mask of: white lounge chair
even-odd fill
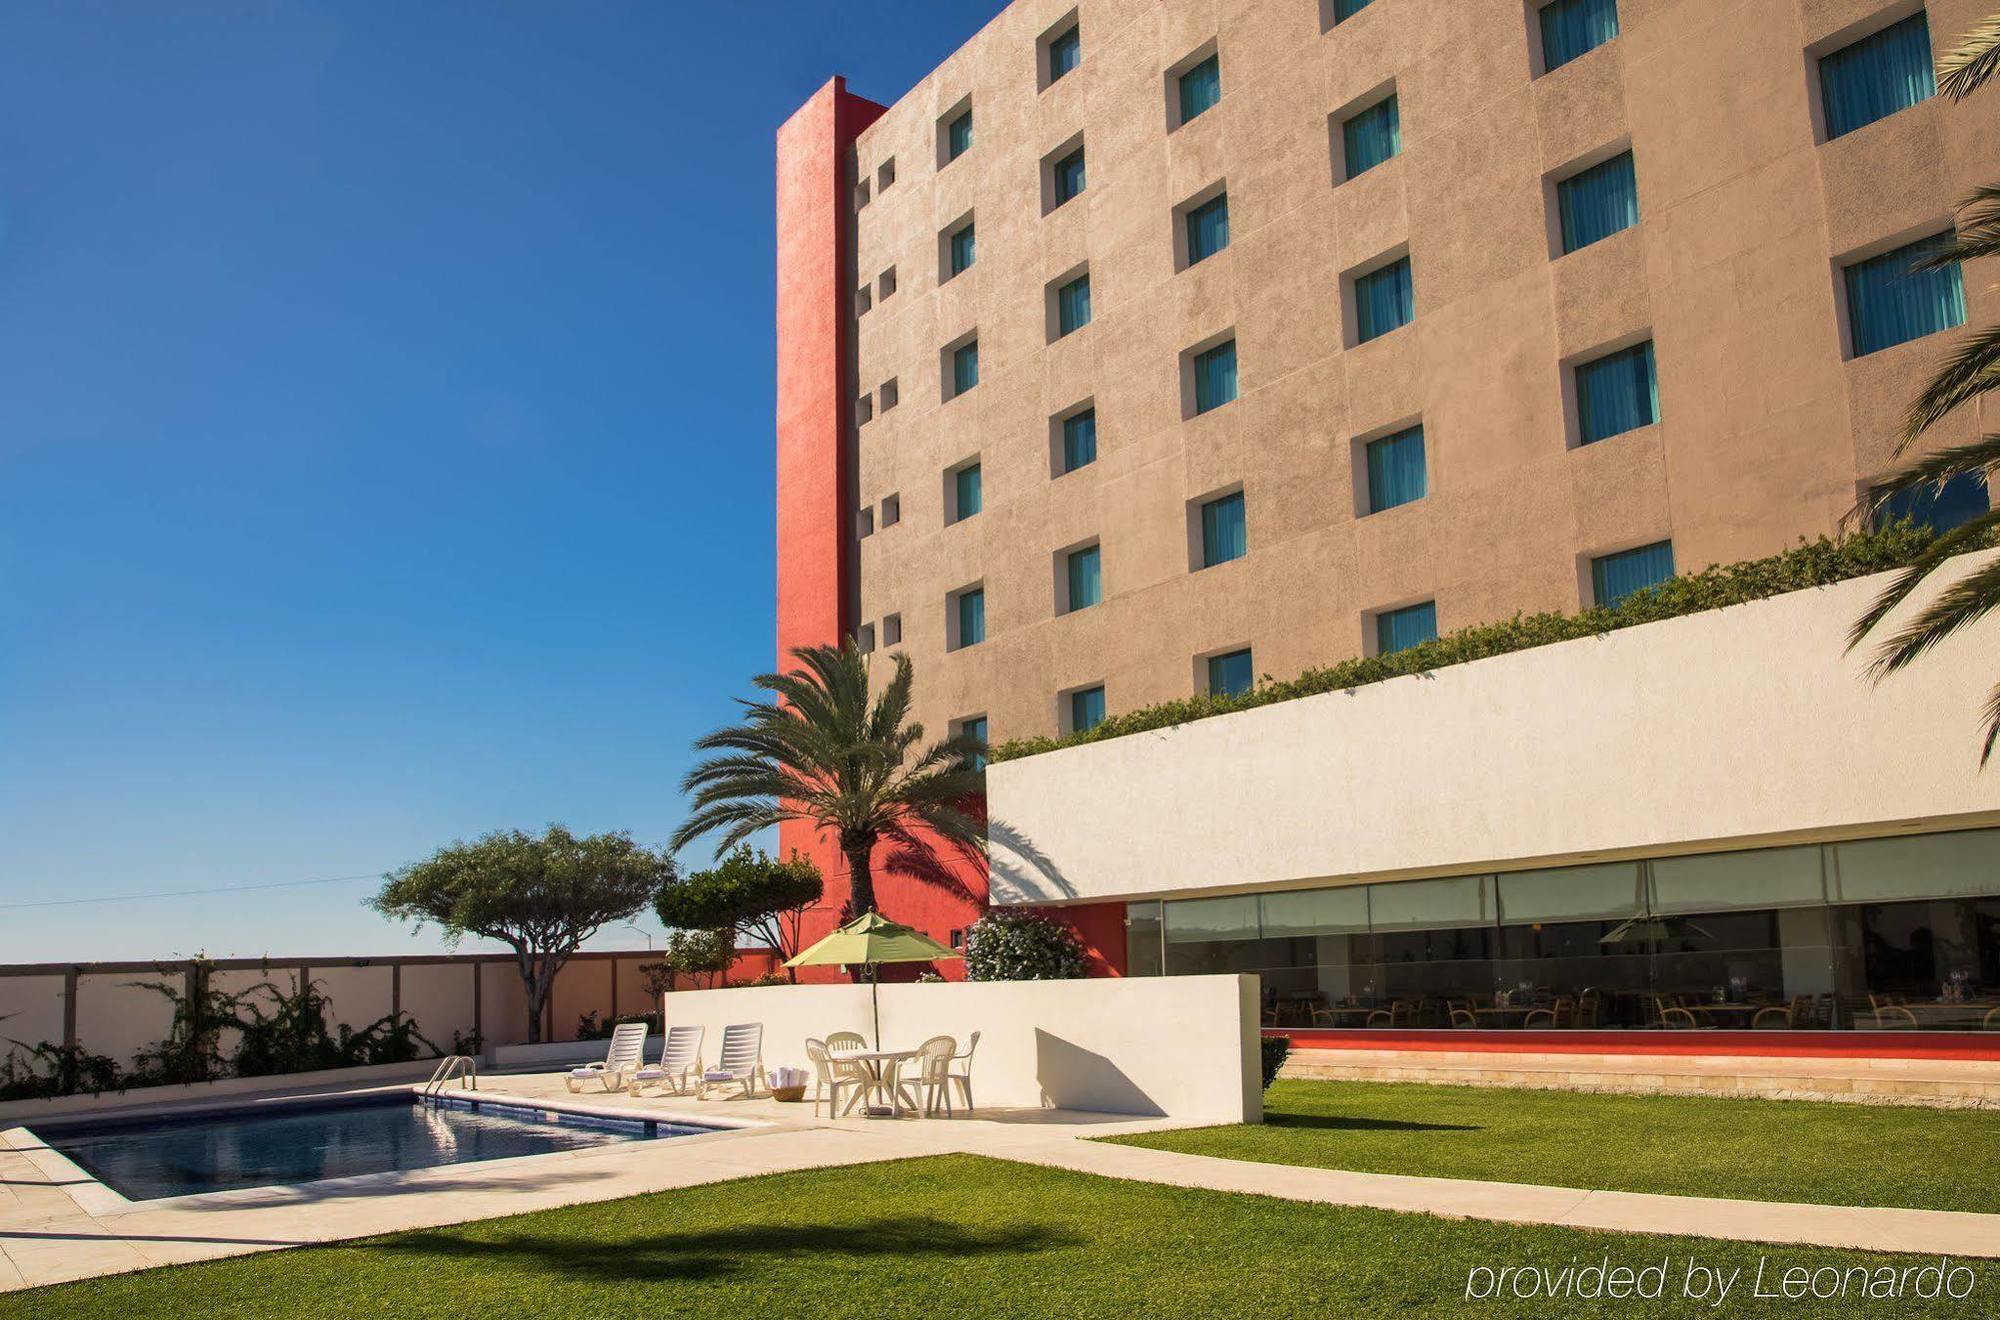
[[[719,1060],[715,1067],[703,1070],[698,1099],[706,1098],[708,1090],[714,1086],[742,1085],[744,1098],[754,1098],[757,1086],[765,1079],[761,1058],[762,1023],[725,1025]]]
[[[642,1061],[647,1025],[643,1022],[622,1024],[615,1027],[605,1061],[571,1069],[564,1082],[571,1093],[576,1093],[593,1081],[600,1083],[606,1091],[616,1091],[624,1088],[631,1073],[638,1069]]]
[[[663,1088],[676,1095],[687,1095],[689,1085],[698,1084],[702,1070],[701,1051],[706,1029],[698,1025],[677,1025],[669,1028],[660,1061],[657,1065],[640,1067],[631,1075],[630,1090],[635,1095],[647,1087]]]

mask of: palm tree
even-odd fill
[[[983,741],[963,733],[924,746],[924,728],[908,720],[914,669],[906,655],[895,654],[891,676],[871,705],[868,662],[850,641],[839,646],[806,646],[792,651],[801,668],[754,677],[753,685],[776,696],[776,702],[743,701],[743,722],[701,737],[695,748],[715,754],[688,772],[681,787],[693,797],[693,811],[671,838],[675,850],[709,831],[724,830],[718,851],[726,851],[756,832],[789,820],[803,820],[834,834],[850,874],[850,916],[874,910],[873,855],[879,844],[892,844],[891,868],[933,878],[943,875],[933,838],[970,858],[983,849],[982,821],[974,805],[984,789]]]
[[[2000,559],[1957,580],[1879,646],[1869,668],[1878,680],[1911,664],[1955,632],[2000,607]],[[2000,324],[1973,332],[1958,344],[1908,410],[1900,429],[1896,454],[1902,456],[1948,414],[1991,393],[2000,382]],[[1901,571],[1849,631],[1849,650],[1862,643],[1946,558],[1985,546],[2000,523],[2000,510],[1991,510],[1939,535],[1916,561]],[[1987,434],[1969,443],[1940,450],[1913,461],[1865,498],[1855,514],[1871,520],[1894,496],[1921,490],[1940,491],[1947,481],[1965,474],[2000,472],[2000,434]],[[1974,190],[1959,206],[1956,238],[1921,264],[1931,269],[2000,255],[2000,184]],[[1958,48],[1938,59],[1937,80],[1941,95],[1961,101],[2000,74],[2000,13],[1973,28]],[[2000,740],[2000,686],[1995,686],[1982,712],[1987,723],[1980,764],[1987,764]]]

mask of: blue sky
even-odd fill
[[[29,903],[378,874],[455,837],[555,820],[662,841],[677,821],[690,739],[730,717],[729,698],[772,659],[772,139],[778,123],[836,71],[860,94],[892,101],[998,11],[997,0],[777,4],[397,2],[65,3],[0,9],[0,962],[151,956],[382,953],[437,947],[361,908],[368,880],[139,902]]]

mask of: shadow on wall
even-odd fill
[[[1079,893],[1049,857],[1041,851],[1032,838],[1001,820],[989,820],[987,826],[989,846],[989,895],[993,902],[1044,902],[1059,898],[1075,898]]]
[[[1056,1108],[1147,1117],[1163,1117],[1167,1113],[1106,1056],[1081,1048],[1037,1027],[1036,1032],[1036,1074],[1044,1105]]]

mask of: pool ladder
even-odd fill
[[[454,1055],[441,1060],[428,1081],[421,1087],[420,1094],[427,1096],[438,1095],[452,1080],[459,1080],[462,1089],[468,1086],[477,1091],[477,1061],[474,1056]]]

